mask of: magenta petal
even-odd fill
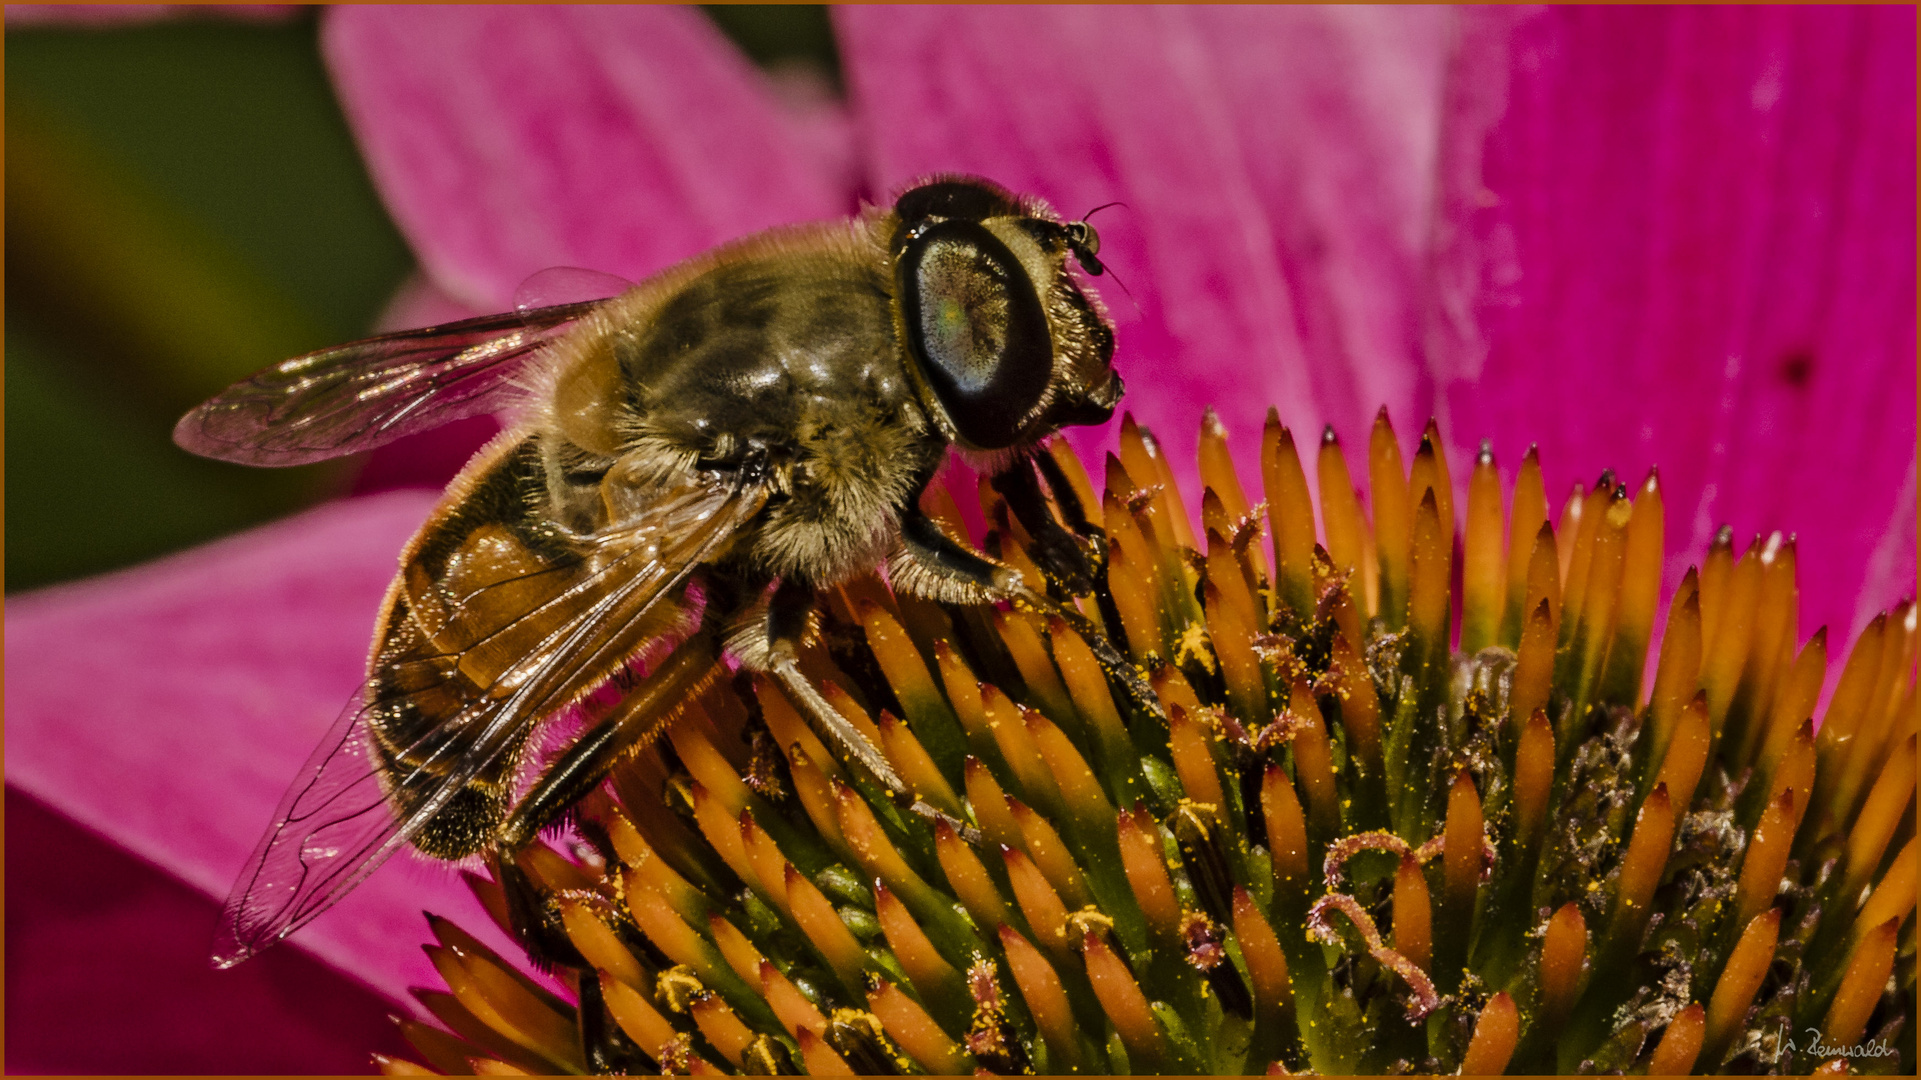
[[[1475,12],[1451,93],[1445,230],[1459,241],[1440,263],[1437,308],[1469,316],[1445,324],[1434,361],[1455,440],[1490,434],[1510,467],[1531,440],[1539,442],[1553,495],[1611,465],[1631,484],[1658,464],[1667,502],[1671,586],[1723,522],[1734,525],[1738,543],[1775,528],[1798,534],[1803,633],[1825,624],[1850,637],[1872,612],[1915,589],[1915,15],[1911,8],[1553,8],[1521,22],[1504,43],[1507,12]]]
[[[6,781],[208,894],[223,898],[269,821],[282,793],[360,683],[373,621],[399,550],[434,502],[422,492],[405,492],[341,502],[141,568],[9,599],[6,615]],[[398,1002],[407,986],[437,979],[423,955],[406,943],[423,939],[422,908],[443,912],[479,934],[494,930],[454,874],[401,855],[292,940]]]
[[[842,169],[828,169],[820,147],[791,125],[768,84],[698,12],[676,8],[510,7],[347,7],[328,12],[324,45],[342,101],[386,203],[432,277],[466,303],[504,310],[521,279],[550,266],[579,266],[636,279],[728,239],[779,223],[835,216],[853,209]]]
[[[1215,404],[1243,447],[1251,451],[1268,404],[1311,440],[1326,421],[1357,438],[1383,402],[1410,425],[1425,416],[1432,394],[1419,358],[1420,295],[1450,14],[1443,9],[1285,8],[851,8],[835,12],[878,196],[930,171],[968,171],[1044,196],[1070,216],[1115,199],[1129,204],[1097,215],[1105,259],[1132,291],[1140,312],[1111,279],[1097,283],[1118,324],[1117,366],[1132,387],[1125,405],[1161,434],[1188,482],[1200,408]]]
[[[272,950],[235,970],[215,970],[207,962],[208,931],[220,909],[217,901],[10,787],[6,793],[6,1068],[11,1075],[58,1073],[199,1075],[365,1073],[371,1052],[406,1054],[409,1048],[391,1021],[392,1002],[296,947]]]

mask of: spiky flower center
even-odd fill
[[[1554,523],[1531,450],[1504,511],[1501,477],[1484,445],[1459,514],[1439,435],[1431,422],[1408,468],[1383,411],[1367,447],[1367,512],[1331,430],[1318,447],[1319,515],[1290,433],[1270,416],[1260,459],[1264,503],[1249,503],[1212,415],[1201,431],[1202,530],[1196,535],[1159,445],[1129,420],[1100,497],[1063,443],[1049,448],[1057,514],[1105,564],[1077,607],[1140,667],[1160,708],[1117,694],[1085,640],[1059,619],[897,597],[876,577],[835,588],[803,669],[942,820],[909,813],[820,740],[773,684],[720,678],[580,809],[576,860],[538,844],[520,858],[585,963],[556,973],[571,1002],[440,920],[431,952],[450,989],[419,994],[446,1029],[404,1022],[425,1059],[440,1069],[885,1072],[1807,1071],[1844,1052],[1853,1067],[1910,1070],[1914,984],[1915,605],[1876,618],[1856,643],[1817,731],[1812,720],[1828,661],[1825,631],[1797,648],[1793,540],[1760,539],[1737,559],[1727,529],[1668,603],[1653,672],[1644,671],[1660,607],[1664,511],[1654,475],[1632,493],[1610,475],[1571,496]],[[985,483],[983,547],[1039,582],[1048,557]],[[476,891],[504,924],[500,891],[476,876]],[[951,495],[930,509],[960,533]]]

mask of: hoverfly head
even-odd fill
[[[1098,234],[1084,221],[1067,223],[1038,200],[1021,199],[987,180],[944,176],[908,189],[895,203],[892,238],[901,332],[925,398],[955,441],[970,449],[994,451],[1032,442],[1064,424],[1104,423],[1121,395],[1121,380],[1112,372],[1113,331],[1097,300],[1084,291],[1067,267],[1070,256],[1090,275],[1101,274]]]

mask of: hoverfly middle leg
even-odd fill
[[[765,627],[769,670],[799,708],[843,750],[851,756],[889,792],[898,806],[933,821],[945,821],[970,843],[979,843],[982,835],[974,826],[955,818],[914,795],[883,754],[866,735],[839,713],[815,688],[798,667],[795,654],[806,632],[813,603],[813,588],[795,579],[784,579],[769,602]]]
[[[655,669],[620,700],[611,713],[588,729],[544,772],[497,830],[492,866],[507,898],[508,916],[515,932],[537,963],[579,965],[583,963],[547,899],[514,858],[548,826],[561,821],[569,809],[597,786],[624,755],[657,739],[690,699],[696,697],[704,681],[717,673],[720,656],[714,631],[704,627],[675,648]]]

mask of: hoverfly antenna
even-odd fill
[[[1066,229],[1071,249],[1084,270],[1093,275],[1098,276],[1105,272],[1105,267],[1098,257],[1101,245],[1098,234],[1089,221],[1094,214],[1114,206],[1127,206],[1120,201],[1112,201],[1095,207],[1077,220],[1067,224]]]
[[[1097,206],[1087,212],[1078,220],[1070,223],[1066,226],[1071,249],[1084,270],[1095,276],[1112,273],[1111,268],[1099,259],[1100,241],[1098,234],[1088,220],[1095,214],[1107,208],[1118,206],[1131,209],[1126,203],[1116,200]],[[1115,274],[1114,279],[1120,286],[1139,316],[1142,311],[1123,280]]]
[[[1137,316],[1144,317],[1144,313],[1123,280],[1113,271],[1111,266],[1104,266],[1108,274],[1121,288],[1135,311]]]

